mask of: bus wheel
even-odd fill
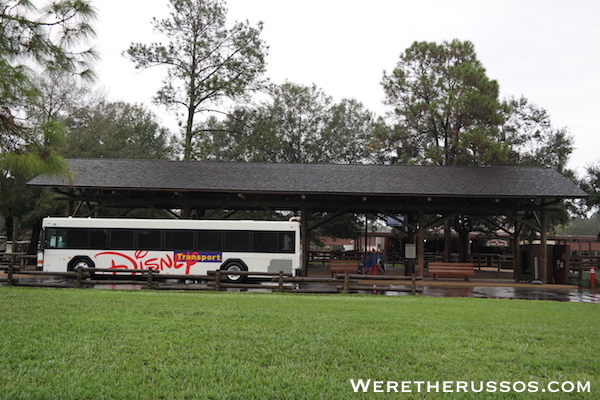
[[[79,256],[81,257],[76,257],[71,260],[68,264],[68,271],[75,271],[78,267],[87,268],[94,268],[95,265],[93,261],[88,257],[84,256]]]
[[[245,283],[247,276],[243,275],[230,274],[230,273],[243,271],[247,271],[247,267],[241,262],[232,262],[227,264],[220,269],[227,272],[226,278],[229,282],[236,283]]]

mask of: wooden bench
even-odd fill
[[[464,277],[466,281],[470,281],[470,276],[475,275],[475,264],[471,263],[457,263],[449,262],[451,263],[441,262],[430,262],[428,265],[428,270],[430,274],[434,276],[434,280],[438,280],[438,276],[457,277]]]
[[[347,272],[351,274],[357,274],[360,262],[352,260],[329,260],[330,271],[333,278],[339,274],[344,274]]]

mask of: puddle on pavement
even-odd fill
[[[545,300],[568,302],[574,302],[593,303],[600,302],[600,297],[593,290],[579,289],[562,290],[562,289],[525,288],[505,287],[475,287],[469,288],[424,287],[423,295],[435,297],[468,297],[483,298],[506,299]]]

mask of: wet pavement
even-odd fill
[[[536,285],[510,282],[505,280],[501,281],[441,281],[423,280],[417,282],[418,291],[417,295],[435,297],[460,297],[506,299],[543,300],[566,302],[595,303],[600,302],[600,291],[579,288],[567,285]],[[287,288],[294,292],[331,293],[339,292],[334,283],[317,283],[286,284]],[[385,284],[390,285],[390,290],[380,291],[361,290],[357,293],[366,294],[396,296],[403,296],[410,295],[411,284],[406,281],[391,281]],[[38,277],[20,277],[20,284],[36,286],[63,287],[67,285],[73,288],[73,284],[61,279],[42,280]],[[147,285],[125,284],[95,284],[93,288],[102,289],[138,290],[144,289]],[[228,291],[272,292],[277,290],[276,284],[272,282],[262,282],[263,288],[239,289],[228,288]],[[207,284],[187,284],[183,290],[205,290],[210,289]],[[7,285],[4,281],[0,279],[0,285]],[[181,284],[178,290],[182,290]]]
[[[471,282],[473,286],[455,286],[451,285],[445,286],[443,282],[430,282],[424,281],[419,284],[420,291],[417,295],[433,297],[461,297],[503,299],[542,300],[550,301],[592,303],[600,303],[600,292],[595,290],[585,289],[580,289],[572,286],[564,287],[557,287],[558,285],[534,285],[508,286],[505,282],[499,283],[503,286],[493,286],[493,283],[487,282],[485,286],[477,286],[477,282]],[[388,291],[383,292],[365,291],[358,292],[365,294],[382,294],[390,296],[398,296],[411,295],[406,292],[409,286],[400,285],[398,287],[406,291]]]
[[[583,289],[569,289],[545,288],[544,285],[539,285],[539,288],[519,287],[503,287],[477,286],[460,288],[454,287],[423,287],[423,295],[435,297],[467,297],[482,298],[505,299],[544,300],[567,302],[574,302],[593,303],[600,302],[600,295],[591,290]]]

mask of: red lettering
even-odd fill
[[[134,257],[137,259],[141,259],[145,258],[148,254],[149,253],[148,251],[136,250],[134,254]]]
[[[109,251],[96,254],[94,258],[102,258],[109,257],[110,269],[152,269],[158,271],[173,269],[179,270],[184,268],[185,274],[190,274],[191,267],[199,262],[200,258],[200,253],[196,252],[185,256],[180,253],[176,256],[171,254],[166,254],[160,258],[154,257],[150,258],[150,252],[138,250],[134,252],[133,257],[123,253],[114,251]]]
[[[146,269],[151,269],[159,271],[160,270],[159,259],[155,258],[150,258],[152,259],[149,259],[144,262],[144,267],[145,265]]]
[[[103,256],[113,256],[110,261],[111,265],[108,269],[139,269],[136,260],[122,253],[116,252],[105,252],[99,253],[94,257],[96,258]],[[129,265],[121,264],[126,261],[129,261]]]
[[[178,269],[180,269],[185,266],[186,262],[185,260],[174,260],[174,263],[173,268]]]
[[[173,259],[170,255],[166,255],[166,256],[162,258],[159,260],[160,264],[160,270],[162,271],[166,269],[170,269],[173,268]]]
[[[192,266],[198,263],[200,257],[200,253],[198,252],[194,252],[189,256],[187,257],[186,262],[186,274],[189,274]]]

